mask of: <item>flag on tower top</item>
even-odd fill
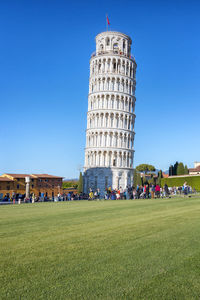
[[[109,18],[108,20],[108,16],[106,16],[107,20],[107,24],[110,25]]]

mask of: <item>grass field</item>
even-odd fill
[[[0,299],[148,299],[200,299],[200,198],[187,198],[144,200],[110,201],[100,201],[92,202],[86,201],[0,206]]]

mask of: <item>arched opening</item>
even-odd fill
[[[113,72],[116,72],[116,66],[117,68],[116,60],[114,60],[113,63]]]
[[[110,39],[108,37],[106,40],[106,46],[109,46],[110,44]]]
[[[125,41],[123,39],[123,53],[125,50]]]
[[[118,46],[118,43],[114,43],[113,48],[114,53],[118,54],[118,48],[119,50]]]

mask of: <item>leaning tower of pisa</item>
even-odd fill
[[[131,55],[131,46],[132,42],[130,37],[120,32],[107,31],[101,33],[96,36],[96,52],[92,54],[90,61],[90,72],[86,137],[85,159],[84,170],[84,192],[87,193],[90,189],[95,190],[99,188],[102,196],[106,188],[111,187],[112,189],[129,186],[133,184],[134,131],[135,115],[135,105],[136,69],[137,65],[134,58]]]

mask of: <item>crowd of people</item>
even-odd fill
[[[38,196],[34,195],[34,193],[30,194],[29,198],[28,196],[27,198],[25,194],[18,194],[8,195],[10,194],[5,195],[1,200],[0,198],[0,202],[11,204],[29,203],[43,202],[47,202],[51,201],[55,202],[64,201],[83,200],[87,200],[88,199],[88,195],[86,194],[80,193],[82,194],[76,194],[72,192],[70,192],[68,193],[58,194],[58,195],[50,197],[42,194]]]
[[[137,185],[136,187],[127,186],[124,190],[121,186],[119,189],[106,188],[103,197],[100,193],[100,190],[98,189],[94,191],[91,188],[89,194],[79,193],[81,194],[71,192],[59,194],[50,198],[44,195],[36,196],[32,193],[27,199],[24,193],[24,195],[15,194],[17,195],[7,195],[1,200],[4,202],[16,204],[14,203],[26,203],[45,202],[52,201],[56,202],[63,201],[86,200],[98,200],[102,199],[109,200],[117,200],[140,199],[148,199],[170,197],[173,195],[181,195],[186,196],[196,192],[196,190],[194,189],[185,182],[183,186],[175,187],[170,187],[166,184],[162,187],[159,185],[146,184],[142,186]]]
[[[197,192],[196,191],[196,190],[191,188],[193,187],[187,185],[187,181],[182,185],[184,186],[174,187],[169,187],[166,183],[162,188],[160,185],[156,184],[154,185],[150,184],[146,184],[143,186],[136,185],[138,186],[134,187],[127,186],[124,190],[122,187],[121,188],[112,190],[111,187],[105,189],[104,197],[105,201],[109,199],[114,200],[143,199],[171,197],[173,195],[186,195]],[[95,190],[94,192],[91,188],[89,194],[89,200],[96,200],[101,198],[99,189]]]

